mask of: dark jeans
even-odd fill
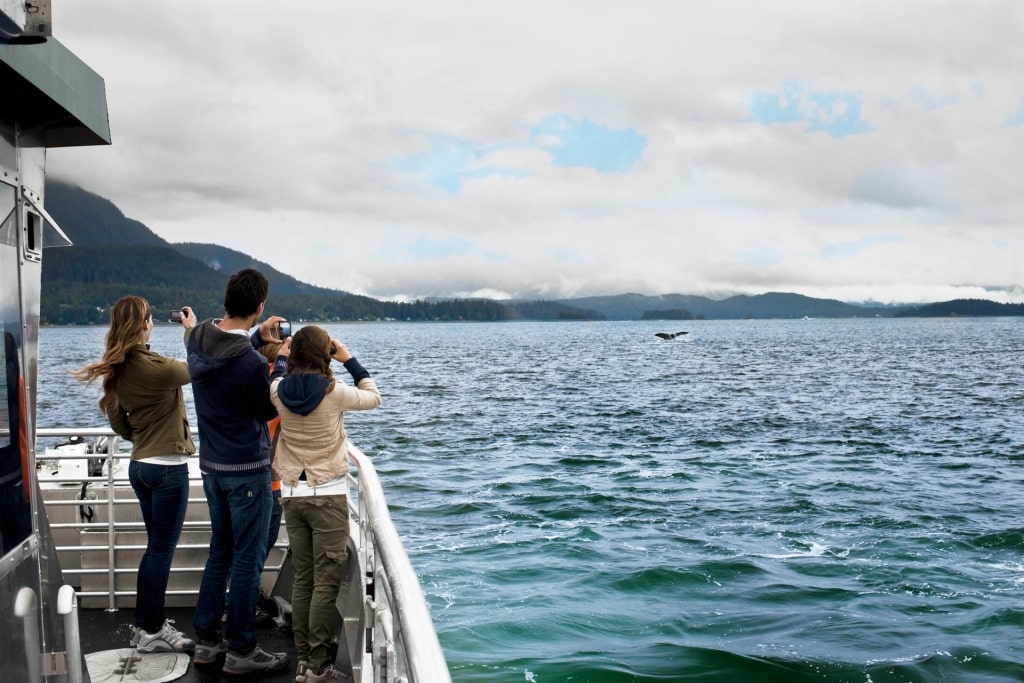
[[[272,502],[269,472],[239,475],[217,475],[203,474],[203,484],[208,504],[212,531],[209,555],[202,578],[193,624],[197,638],[209,642],[219,642],[222,638],[222,621],[227,587],[230,579],[231,596],[223,629],[223,637],[232,653],[246,655],[256,647],[255,618],[260,590],[260,577],[266,557],[266,547]]]
[[[276,490],[272,492],[272,509],[270,517],[268,538],[266,551],[268,556],[278,540],[283,512],[283,508],[281,502],[281,490]]]
[[[129,479],[139,501],[147,533],[147,546],[140,562],[137,578],[137,592],[134,624],[150,633],[160,630],[165,622],[164,606],[166,590],[174,554],[181,532],[186,512],[189,488],[187,464],[165,466],[147,463],[143,461],[132,461],[129,465]]]

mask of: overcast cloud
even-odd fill
[[[848,301],[913,302],[968,297],[1024,302],[1024,4],[1017,0],[941,2],[646,0],[567,2],[557,0],[392,2],[225,0],[205,4],[163,0],[53,0],[54,35],[106,80],[113,146],[50,150],[47,170],[102,195],[170,242],[211,242],[237,249],[307,282],[382,298],[461,296],[556,298],[629,292],[703,294],[793,292]]]

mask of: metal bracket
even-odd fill
[[[62,651],[61,652],[41,653],[40,670],[43,677],[62,676],[68,674],[67,659],[67,653]]]

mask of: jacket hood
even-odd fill
[[[252,342],[249,336],[225,331],[216,326],[217,319],[209,319],[199,324],[192,330],[188,352],[189,367],[191,376],[196,378],[214,374],[233,359],[252,350]]]
[[[292,412],[304,416],[310,414],[323,400],[330,380],[322,376],[310,373],[297,373],[285,377],[278,383],[277,394],[282,404]]]

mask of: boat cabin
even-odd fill
[[[64,584],[38,486],[35,454],[38,330],[43,249],[68,244],[68,240],[44,209],[46,151],[56,147],[111,144],[103,79],[50,35],[50,0],[0,1],[0,281],[0,324],[5,372],[0,380],[0,393],[6,406],[0,411],[0,618],[0,653],[5,681],[82,680],[82,658],[76,634],[67,626],[75,620],[73,594]]]

